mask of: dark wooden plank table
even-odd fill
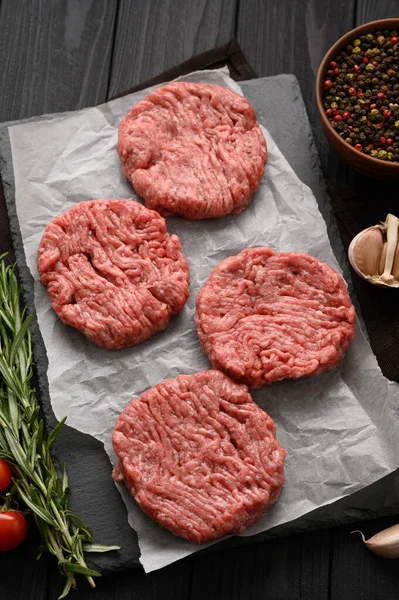
[[[337,187],[350,180],[354,175],[329,149],[320,128],[314,102],[314,80],[319,63],[326,50],[339,36],[356,25],[378,18],[399,16],[398,0],[196,0],[0,0],[0,52],[2,84],[0,88],[0,122],[50,112],[71,110],[99,103],[198,53],[222,44],[235,36],[249,61],[260,76],[292,72],[299,80],[326,177]],[[267,600],[362,600],[397,599],[399,577],[396,561],[384,561],[366,551],[355,536],[350,536],[353,525],[333,528],[188,558],[147,576],[139,569],[104,577],[93,592],[82,581],[79,590],[70,596],[78,600],[184,600],[220,599]],[[60,591],[62,582],[52,558],[44,556],[39,562],[35,561],[39,539],[32,524],[28,539],[20,549],[0,556],[0,600],[54,600]],[[365,534],[371,534],[396,522],[395,516],[361,523]]]

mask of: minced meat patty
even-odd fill
[[[149,210],[136,201],[113,199],[109,200],[96,200],[79,203],[47,225],[38,250],[38,266],[41,282],[46,286],[53,308],[63,322],[80,330],[98,345],[111,349],[125,348],[143,341],[168,325],[171,315],[180,311],[188,299],[189,270],[178,237],[167,233],[165,221],[157,212]]]
[[[262,177],[267,159],[266,143],[252,108],[248,101],[238,94],[220,86],[199,83],[175,82],[157,89],[133,107],[120,124],[117,150],[123,165],[125,175],[133,184],[136,193],[144,199],[147,206],[165,216],[178,215],[192,220],[236,214],[246,208]]]
[[[113,445],[119,460],[113,474],[115,481],[123,481],[144,512],[154,520],[176,535],[196,543],[202,543],[230,533],[240,533],[255,522],[278,498],[284,482],[283,472],[286,453],[275,437],[275,426],[271,418],[254,403],[245,385],[237,384],[220,371],[211,370],[189,375],[181,375],[153,387],[131,402],[120,416],[113,433]]]
[[[342,277],[333,269],[310,255],[301,253],[277,253],[267,248],[245,249],[237,255],[224,260],[217,266],[200,291],[196,300],[196,323],[200,341],[214,368],[220,368],[234,378],[254,388],[286,378],[298,378],[319,373],[334,367],[341,361],[355,334],[355,311]]]

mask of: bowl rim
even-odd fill
[[[355,160],[364,159],[365,163],[369,161],[370,167],[373,166],[386,169],[392,171],[399,169],[399,162],[389,162],[376,158],[372,157],[357,150],[352,146],[344,141],[339,135],[331,126],[330,122],[325,113],[323,103],[322,84],[323,86],[324,75],[327,70],[327,63],[337,55],[342,48],[350,39],[354,39],[358,35],[362,35],[367,32],[383,27],[384,29],[388,28],[399,29],[399,18],[390,18],[375,20],[364,24],[350,30],[338,39],[329,49],[324,56],[319,66],[316,78],[316,102],[319,113],[323,123],[330,131],[338,144],[342,144],[352,155]]]

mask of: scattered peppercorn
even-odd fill
[[[382,160],[399,162],[399,36],[397,31],[382,30],[360,36],[345,47],[345,49],[330,62],[323,85],[324,90],[323,97],[325,113],[332,127],[344,140],[358,151]]]

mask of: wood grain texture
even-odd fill
[[[322,58],[331,45],[354,25],[355,0],[323,0],[273,0],[266,2],[259,0],[247,0],[240,3],[238,14],[237,39],[246,57],[260,77],[283,73],[292,73],[298,78],[315,138],[324,172],[335,182],[346,178],[347,168],[330,149],[321,128],[315,102],[315,77]]]
[[[233,38],[237,0],[138,0],[134,2],[128,0],[120,0],[109,90],[109,98],[187,59],[193,55],[223,44]]]
[[[22,118],[49,112],[72,110],[105,101],[111,56],[113,30],[117,4],[117,0],[22,0],[3,0],[0,4],[0,22],[1,26],[0,49],[2,76],[2,89],[0,109],[0,121]]]
[[[224,598],[234,600],[260,600],[267,597],[267,600],[277,600],[281,598],[294,599],[300,597],[300,576],[302,541],[301,536],[292,536],[287,538],[259,544],[254,544],[239,548],[231,549],[212,555],[203,555],[196,558],[194,565],[189,598],[193,600],[217,600]],[[288,567],[290,572],[290,578],[285,577]]]
[[[311,532],[302,536],[301,567],[300,598],[304,600],[322,600],[326,599],[331,600],[329,595],[330,565],[333,550],[332,543],[334,530],[329,529]]]
[[[0,7],[2,74],[0,120],[23,117],[50,111],[74,109],[101,101],[184,60],[193,54],[223,43],[233,36],[238,0],[121,0],[117,21],[117,0],[2,0]],[[71,598],[78,600],[342,600],[393,600],[397,598],[397,563],[373,557],[362,545],[359,538],[350,535],[351,527],[341,527],[212,553],[192,556],[148,575],[139,570],[122,572],[98,580],[98,588],[92,592],[83,579]],[[293,73],[298,77],[327,177],[338,183],[348,177],[346,168],[328,149],[320,130],[313,97],[314,77],[323,54],[336,39],[356,23],[398,14],[397,0],[267,0],[240,0],[237,28],[239,42],[253,67],[263,76],[283,72]],[[38,539],[32,526],[28,541],[18,550],[0,557],[0,600],[54,600],[61,591],[62,581],[52,557],[43,557],[39,563],[35,561]],[[371,535],[397,519],[385,520],[363,524],[365,533]]]
[[[356,7],[356,14],[355,19],[356,26],[375,20],[386,18],[395,18],[399,17],[399,4],[397,0],[358,0]]]

